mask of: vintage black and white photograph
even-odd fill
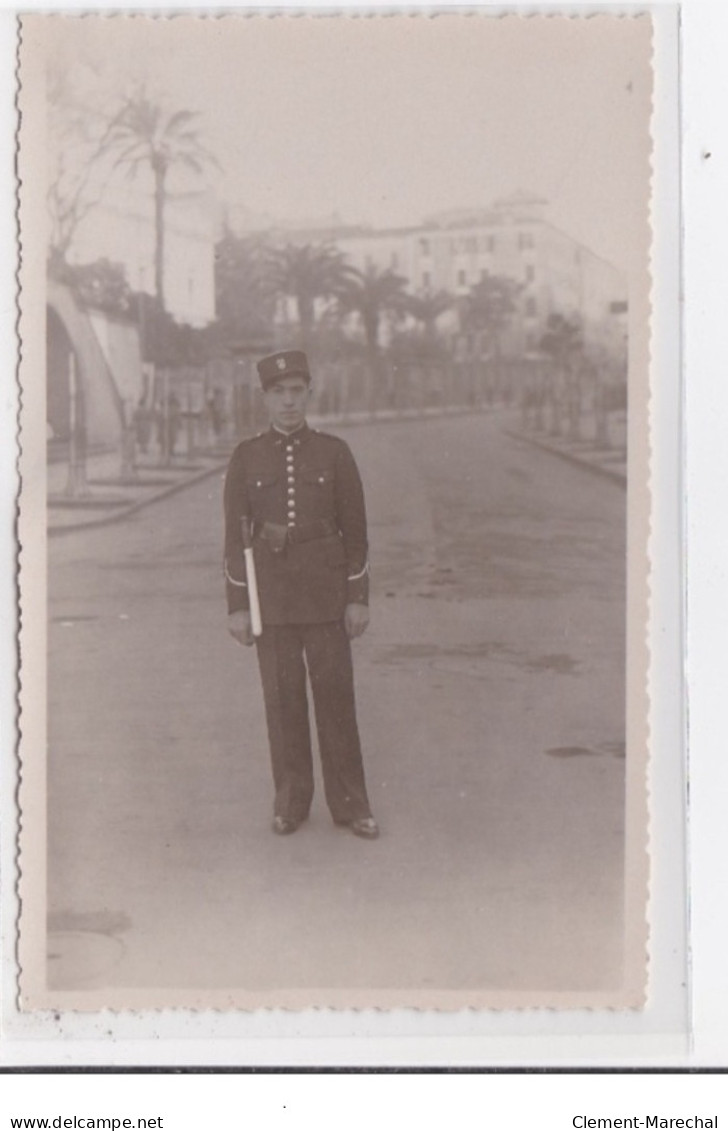
[[[640,1007],[647,982],[647,605],[651,19],[469,14],[429,16],[24,16],[20,48],[21,440],[21,836],[20,999],[23,1009],[131,1009]]]

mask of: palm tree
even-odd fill
[[[356,313],[360,317],[368,349],[372,356],[379,354],[381,321],[386,314],[398,316],[406,312],[409,299],[405,289],[408,280],[389,269],[381,270],[370,263],[364,271],[351,267],[338,298],[338,305],[342,314]]]
[[[421,294],[408,296],[406,306],[407,312],[416,320],[422,323],[424,340],[428,343],[433,343],[436,337],[436,324],[439,317],[453,306],[454,300],[452,295],[442,289],[434,292],[425,292]]]
[[[390,269],[382,270],[371,264],[364,271],[354,268],[349,269],[348,277],[338,299],[339,308],[342,314],[356,313],[360,317],[364,332],[369,362],[370,381],[369,396],[370,410],[374,410],[378,386],[383,373],[383,367],[380,346],[380,329],[383,317],[387,315],[400,316],[406,312],[409,298],[405,290],[407,280]]]
[[[299,325],[302,349],[306,350],[310,345],[315,323],[316,299],[331,299],[340,294],[350,271],[339,251],[327,244],[314,244],[298,245],[290,244],[269,251],[265,267],[268,289],[275,294],[294,299]]]
[[[156,295],[161,307],[165,308],[164,258],[165,254],[165,207],[168,196],[168,177],[171,170],[180,169],[200,175],[213,165],[219,167],[217,160],[202,144],[196,120],[200,115],[187,109],[169,111],[142,90],[128,97],[112,121],[109,133],[109,144],[117,153],[114,167],[125,167],[129,179],[145,168],[151,171],[154,184],[154,223],[155,243],[154,266]]]

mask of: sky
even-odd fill
[[[287,220],[339,214],[343,221],[383,227],[416,224],[428,214],[457,207],[486,207],[496,198],[522,189],[548,199],[550,220],[617,265],[629,270],[645,223],[649,171],[650,27],[647,17],[532,18],[445,14],[355,17],[269,16],[218,19],[122,17],[53,18],[49,51],[72,68],[92,67],[99,82],[120,89],[142,76],[172,104],[200,111],[200,127],[223,168],[215,188],[223,198],[252,212]]]

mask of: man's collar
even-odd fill
[[[293,442],[300,442],[308,438],[310,434],[310,428],[305,420],[293,432],[286,432],[271,424],[270,428],[270,432],[273,439],[277,444],[282,444],[284,440],[289,440]]]

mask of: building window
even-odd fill
[[[529,283],[533,282],[535,278],[535,268],[533,264],[527,264],[525,270],[525,274],[526,282]]]
[[[525,346],[527,351],[533,351],[536,347],[536,335],[531,331],[527,331],[525,338]]]
[[[536,299],[532,296],[526,297],[525,308],[525,313],[526,317],[532,318],[537,315],[537,306]]]
[[[481,281],[484,281],[489,278],[489,272],[487,268],[483,268],[481,271]]]
[[[419,240],[421,254],[425,256],[430,256],[430,240],[423,238]]]
[[[523,250],[532,249],[534,246],[533,234],[526,232],[520,232],[518,235],[518,244],[519,250]]]
[[[489,253],[493,253],[495,250],[495,237],[491,235],[484,240],[484,249]]]
[[[399,257],[396,252],[392,252],[391,257],[391,266],[393,270],[397,270],[399,266]]]
[[[429,288],[431,284],[431,275],[429,271],[425,271],[422,275],[422,286],[425,288]]]
[[[466,253],[475,253],[477,250],[477,240],[471,237],[464,240],[464,249]]]
[[[460,269],[457,274],[457,286],[467,286],[467,278],[465,269]]]

